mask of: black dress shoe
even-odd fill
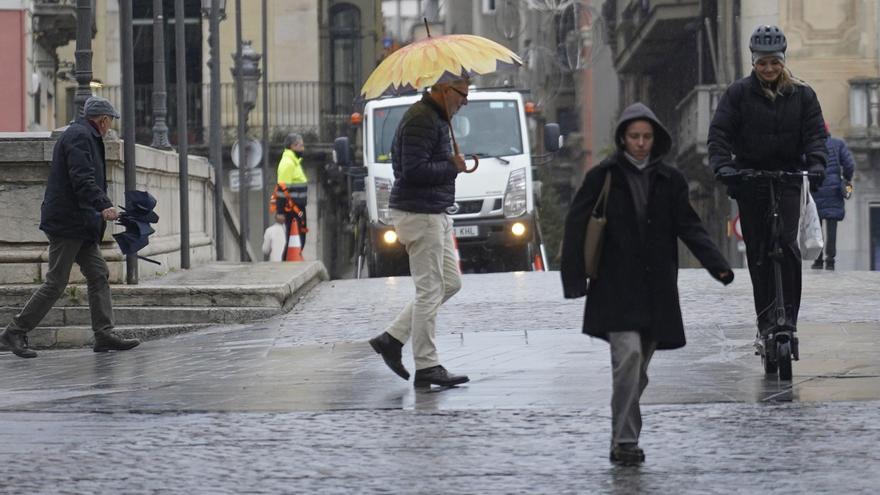
[[[622,466],[635,466],[645,462],[645,455],[642,449],[636,444],[619,444],[611,449],[609,458],[612,463]]]
[[[386,332],[383,333],[369,341],[369,343],[376,353],[381,355],[385,363],[392,371],[405,380],[409,380],[410,374],[402,364],[402,350],[403,344]]]
[[[93,348],[94,352],[122,351],[131,349],[139,345],[140,341],[136,339],[123,339],[111,331],[104,332],[95,332],[95,340]]]
[[[823,260],[819,259],[817,259],[811,266],[812,269],[820,270],[823,269],[823,264],[824,266]]]
[[[469,381],[469,377],[465,375],[455,375],[450,373],[442,366],[438,365],[433,367],[417,370],[415,376],[414,383],[414,387],[430,387],[431,385],[446,386],[452,386],[462,384]]]
[[[28,348],[28,341],[25,333],[20,332],[16,332],[6,329],[4,332],[0,333],[0,344],[4,345],[7,349],[16,355],[23,358],[33,358],[37,357],[37,353]]]

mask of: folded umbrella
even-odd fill
[[[159,218],[153,209],[158,201],[149,193],[144,191],[125,191],[127,208],[121,206],[122,211],[117,220],[117,224],[125,227],[125,231],[113,235],[123,254],[128,255],[136,255],[139,259],[156,264],[161,264],[154,260],[138,255],[137,252],[149,244],[149,236],[156,232],[149,224],[158,222]]]

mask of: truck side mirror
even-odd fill
[[[560,133],[560,128],[558,123],[549,123],[544,125],[544,147],[546,152],[557,152],[562,146],[563,139]]]
[[[351,162],[349,138],[347,137],[338,137],[334,140],[333,147],[333,162],[337,165],[345,167],[349,166]]]

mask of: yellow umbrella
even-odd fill
[[[411,92],[427,88],[435,84],[492,73],[501,68],[522,66],[522,59],[509,49],[489,39],[474,35],[448,35],[432,38],[429,33],[427,38],[403,47],[390,55],[375,69],[362,87],[360,98],[365,100]]]
[[[474,35],[446,35],[438,37],[431,37],[426,20],[425,23],[428,36],[424,39],[401,48],[390,55],[374,70],[361,89],[359,99],[363,100],[414,92],[437,84],[475,76],[489,74],[503,68],[514,68],[522,65],[522,59],[509,49],[489,39]],[[479,159],[474,155],[475,166],[466,172],[471,173],[477,169]],[[460,153],[453,132],[452,138],[456,154]]]

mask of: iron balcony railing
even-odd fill
[[[334,138],[346,131],[354,100],[354,84],[307,81],[289,81],[285,82],[269,82],[268,87],[269,102],[268,107],[269,137],[271,141],[281,141],[286,133],[294,132],[301,133],[318,142],[332,142]],[[188,109],[187,135],[191,144],[204,144],[208,136],[210,89],[209,84],[188,84],[186,94]],[[152,84],[135,85],[135,113],[136,141],[148,145],[152,140]],[[234,83],[222,83],[220,87],[221,112],[220,119],[225,144],[231,143],[234,139],[238,119]],[[172,145],[177,142],[177,126],[175,109],[177,105],[176,84],[167,84],[167,112],[166,120]],[[256,106],[248,115],[249,136],[261,138],[263,115],[262,94],[258,94]],[[121,108],[121,86],[104,86],[95,90],[95,94],[109,99],[117,108]]]
[[[677,148],[679,156],[695,153],[704,156],[707,152],[707,137],[712,118],[722,94],[727,87],[723,85],[698,85],[676,106],[676,112],[678,116],[677,137]]]

